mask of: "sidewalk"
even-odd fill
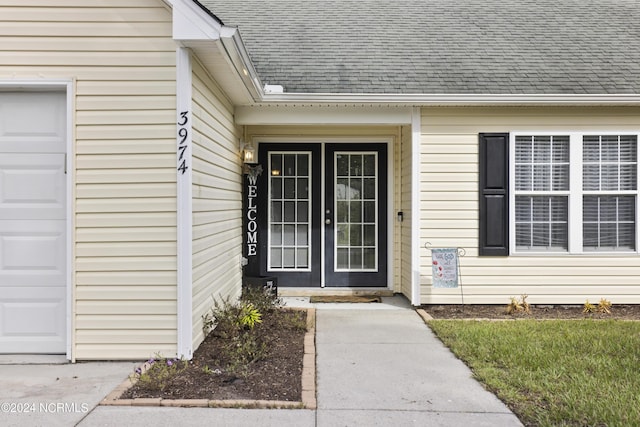
[[[175,426],[294,426],[298,427],[373,426],[461,426],[520,426],[521,424],[505,405],[473,379],[467,367],[453,356],[431,332],[418,315],[400,297],[384,298],[382,304],[317,304],[316,344],[317,358],[317,410],[263,410],[239,409],[99,406],[65,424],[56,424],[55,419],[59,414],[39,419],[8,416],[0,413],[0,425],[12,425],[11,421],[21,421],[13,425],[79,425],[83,427],[98,426]],[[294,306],[310,306],[308,299],[286,298],[287,304]],[[132,371],[128,369],[115,375],[114,386]],[[0,387],[6,390],[5,379],[0,378]],[[0,394],[0,400],[16,401]],[[29,424],[39,420],[43,423]]]

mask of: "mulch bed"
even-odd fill
[[[519,312],[515,314],[506,314],[506,305],[424,305],[420,307],[436,319],[509,319],[520,318],[543,319],[611,319],[640,320],[640,305],[631,305],[613,304],[609,314],[601,313],[583,313],[583,305],[532,305],[530,314]]]
[[[185,399],[238,400],[242,399],[257,400],[301,401],[301,382],[303,362],[305,330],[293,327],[286,317],[301,316],[302,321],[306,322],[306,312],[293,310],[279,309],[263,317],[263,322],[257,325],[254,330],[262,341],[268,343],[268,353],[266,357],[249,365],[248,375],[234,375],[226,370],[228,360],[221,359],[219,349],[224,340],[213,331],[197,349],[187,368],[169,381],[164,391],[146,389],[137,383],[122,395],[122,399],[148,398]]]

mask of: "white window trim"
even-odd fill
[[[509,151],[509,238],[510,256],[552,256],[563,255],[614,256],[631,256],[640,254],[640,132],[634,132],[610,130],[582,131],[536,131],[528,132],[524,131],[510,132]],[[515,141],[517,136],[569,136],[569,151],[570,158],[568,216],[568,251],[556,251],[516,250],[515,197]],[[629,135],[637,137],[636,161],[638,170],[636,190],[615,192],[615,194],[627,194],[636,196],[636,238],[635,251],[584,251],[583,246],[582,200],[584,195],[582,181],[583,159],[583,136],[592,136],[610,135]],[[557,195],[564,195],[566,191],[548,192]],[[586,192],[591,195],[597,192]],[[543,194],[541,191],[536,194]]]

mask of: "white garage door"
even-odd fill
[[[58,92],[0,92],[0,353],[64,353],[66,349],[66,188],[65,182],[66,114],[65,94]]]

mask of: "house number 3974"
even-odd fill
[[[178,146],[178,165],[177,170],[184,174],[188,168],[186,160],[185,153],[188,147],[188,141],[187,141],[189,132],[187,126],[189,120],[188,115],[189,111],[184,111],[179,113],[180,117],[177,124],[178,126],[178,139],[179,137]]]

